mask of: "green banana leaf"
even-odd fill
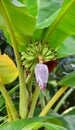
[[[47,42],[48,40],[49,45],[54,49],[56,49],[57,47],[58,58],[70,55],[75,54],[75,48],[74,50],[75,46],[74,40],[73,36],[72,39],[70,36],[74,34],[75,34],[75,14],[74,16],[75,8],[75,0],[69,1],[71,0],[66,0],[66,1],[64,0],[64,2],[62,1],[58,2],[60,1],[50,1],[46,0],[48,1],[43,0],[45,1],[40,1],[39,3],[39,7],[37,23],[36,30],[34,34],[34,36],[35,42],[38,38],[38,41],[43,40],[43,42]],[[56,4],[55,9],[52,10],[53,6],[51,5],[53,5],[59,2],[58,6],[56,5],[58,4]]]
[[[59,82],[60,85],[66,85],[71,86],[75,86],[75,71],[74,71],[69,74],[63,77]]]
[[[53,23],[48,29],[43,40],[44,41],[49,41],[50,46],[53,48],[55,48],[59,46],[62,42],[63,41],[68,37],[74,34],[75,34],[75,14],[74,16],[75,8],[75,0],[69,1],[71,0],[66,0],[66,1],[64,0],[64,2],[60,11],[58,15]]]
[[[75,36],[71,36],[73,37],[69,37],[65,40],[64,40],[57,50],[58,57],[66,57],[66,56],[75,54]]]
[[[3,0],[3,1],[5,5],[5,7],[8,13],[9,17],[10,20],[13,26],[13,29],[17,42],[18,43],[22,45],[24,45],[29,42],[30,38],[32,35],[34,31],[36,22],[35,18],[32,18],[34,17],[28,15],[28,11],[26,7],[24,6],[25,7],[19,6],[17,6],[10,2],[12,1],[8,0],[8,3],[7,0]],[[5,25],[5,22],[2,16],[4,15],[2,15],[1,4],[0,6],[0,22],[1,20],[0,24],[0,28],[4,30],[4,31],[6,35],[7,29]]]
[[[63,0],[59,1],[60,0],[53,1],[55,0],[42,0],[38,1],[38,11],[37,24],[37,30],[39,27],[39,29],[43,28],[42,29],[47,27],[52,24],[53,20],[55,20],[55,18],[58,14],[61,6],[62,6]]]
[[[38,16],[37,15],[38,8],[37,10],[38,6],[37,8],[37,0],[23,0],[23,1],[26,6],[28,10],[29,15],[33,16],[34,17]]]
[[[36,117],[32,118],[20,120],[13,122],[7,124],[0,127],[0,130],[7,130],[5,129],[10,130],[18,130],[16,129],[21,130],[31,130],[32,129],[37,130],[37,128],[45,127],[46,128],[53,130],[58,130],[56,129],[61,130],[69,130],[65,128],[64,129],[63,123],[59,120],[58,119],[54,122],[56,123],[51,123],[50,124],[49,119],[53,119],[51,120],[55,119],[52,117]],[[58,122],[61,122],[62,125],[59,125]],[[56,117],[54,118],[56,119]]]

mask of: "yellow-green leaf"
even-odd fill
[[[18,75],[18,71],[17,68],[12,60],[6,55],[0,55],[0,77],[2,80],[3,84],[8,84],[15,80],[16,79]]]

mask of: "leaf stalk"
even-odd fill
[[[62,86],[64,87],[61,87],[58,91],[48,103],[44,108],[40,114],[39,116],[44,116],[49,112],[51,108],[60,97],[68,88],[67,86]]]
[[[23,70],[21,62],[21,59],[19,54],[18,45],[15,37],[14,30],[11,20],[9,16],[9,14],[6,8],[3,0],[0,0],[0,6],[2,13],[4,17],[4,19],[6,23],[6,25],[8,29],[12,42],[15,55],[18,69],[19,73],[19,77],[20,87],[20,98],[19,111],[21,118],[25,118],[27,114],[28,108],[28,93],[26,87],[25,79]]]
[[[13,103],[13,101],[12,101],[10,96],[5,88],[5,87],[0,79],[0,90],[5,99],[6,102],[8,106],[12,116],[13,120],[15,120],[19,119],[19,116],[17,111]]]

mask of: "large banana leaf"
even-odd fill
[[[46,33],[43,41],[49,41],[50,46],[54,48],[55,48],[61,44],[63,40],[64,40],[69,36],[73,34],[75,34],[75,14],[74,16],[75,8],[75,0],[66,0],[66,1],[64,0],[64,2],[59,14],[53,23],[49,28]]]
[[[35,18],[32,17],[28,15],[28,10],[25,8],[27,7],[17,6],[13,4],[12,4],[10,0],[8,0],[8,3],[7,0],[3,0],[3,1],[5,5],[5,7],[8,13],[9,17],[10,20],[13,26],[13,30],[15,34],[17,42],[23,45],[29,41],[30,37],[28,36],[32,36],[35,26],[36,21]],[[0,28],[4,29],[5,35],[6,33],[6,28],[4,20],[1,13],[2,13],[1,6],[0,4],[0,22],[1,20],[0,24]]]
[[[62,1],[53,1],[46,0],[38,2],[39,8],[38,12],[38,16],[36,30],[34,34],[34,37],[32,37],[36,40],[40,40],[42,41],[43,39],[43,42],[47,42],[48,41],[50,46],[55,49],[55,48],[59,47],[58,52],[57,50],[59,57],[67,56],[68,55],[75,54],[75,50],[74,47],[75,49],[74,39],[72,38],[67,38],[70,36],[74,34],[75,34],[75,14],[74,16],[75,8],[75,0],[69,1],[71,0],[66,0],[66,1],[64,0],[64,2]],[[58,6],[57,4],[58,2]],[[63,6],[62,4],[63,2]]]
[[[56,1],[52,0],[40,0],[42,1],[38,0],[37,0],[38,6],[38,11],[36,25],[36,29],[33,36],[33,41],[37,41],[36,40],[40,41],[41,40],[42,42],[43,36],[44,38],[43,33],[46,31],[44,29],[50,26],[58,15],[58,14],[60,10],[60,8],[63,2],[63,0],[59,1],[59,0]]]

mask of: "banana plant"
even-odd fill
[[[16,67],[13,62],[11,64],[10,57],[8,60],[7,56],[1,55],[0,56],[0,90],[2,93],[5,100],[9,121],[12,121],[33,117],[35,108],[36,106],[37,100],[41,92],[40,92],[42,89],[42,94],[46,89],[46,84],[47,86],[49,72],[51,72],[56,65],[57,59],[70,55],[75,54],[75,45],[74,41],[75,27],[75,14],[74,16],[75,8],[75,0],[60,0],[62,1],[56,0],[58,1],[50,0],[14,0],[0,0],[0,29],[2,29],[10,45],[13,47],[16,60],[17,68]],[[59,89],[59,90],[43,109],[39,115],[40,116],[45,116],[50,110],[54,104],[60,97],[68,88],[69,86],[74,85],[75,85],[74,76],[75,78],[75,72],[72,73],[67,77],[65,77],[58,83],[56,83],[63,86]],[[5,87],[5,85],[10,83],[15,80],[18,75],[19,77],[19,109],[18,113],[17,111],[10,96]],[[67,129],[58,125],[60,124],[54,126],[51,124],[45,123],[45,124],[41,121],[42,122],[33,123],[31,129],[38,129],[43,126],[44,126],[49,129],[58,129],[65,130]],[[36,77],[36,82],[34,82],[34,93],[32,90],[33,85],[33,81],[35,80]],[[31,128],[27,126],[27,128],[23,128],[23,130],[29,129]],[[74,82],[72,84],[72,78]],[[68,82],[68,77],[69,77],[70,82],[69,80]],[[38,121],[40,118],[39,116]],[[8,73],[8,75],[5,74]],[[10,71],[10,76],[9,74]],[[67,85],[65,86],[62,85]],[[10,129],[9,127],[8,130]]]

